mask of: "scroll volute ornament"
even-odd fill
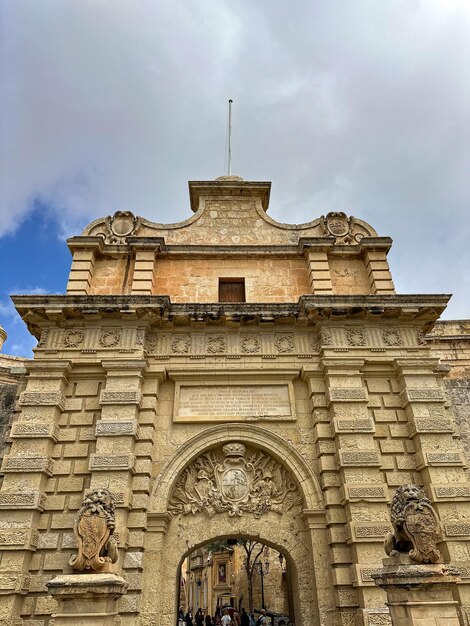
[[[436,514],[423,490],[419,486],[412,484],[406,484],[399,487],[394,494],[391,505],[391,519],[394,530],[386,536],[384,548],[387,555],[394,557],[404,554],[408,555],[411,560],[421,563],[436,563],[442,558],[436,544],[439,538],[439,524]]]
[[[78,549],[78,554],[71,557],[70,564],[75,570],[82,572],[88,570],[99,573],[107,573],[111,563],[116,563],[118,556],[117,543],[113,535],[115,527],[115,507],[113,494],[105,488],[92,491],[86,496],[78,513],[74,528]]]

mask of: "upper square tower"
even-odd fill
[[[300,296],[307,294],[326,295],[352,295],[395,294],[386,256],[392,242],[389,237],[379,237],[374,229],[365,222],[341,212],[330,212],[307,223],[297,225],[280,223],[267,216],[271,186],[270,182],[248,182],[232,175],[211,181],[189,181],[190,206],[195,215],[177,224],[154,223],[127,211],[96,220],[86,227],[82,235],[67,240],[74,257],[67,289],[67,294],[112,295],[127,294],[168,295],[173,302],[211,303],[225,300],[268,303],[297,302]]]

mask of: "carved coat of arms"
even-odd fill
[[[335,244],[354,244],[359,243],[363,236],[363,234],[359,232],[355,232],[355,221],[353,216],[349,217],[343,212],[329,212],[327,215],[320,218],[324,233],[325,236],[335,237]]]
[[[231,516],[241,516],[244,511],[252,512],[256,518],[270,510],[281,513],[301,501],[295,484],[288,476],[287,470],[273,459],[258,451],[246,458],[246,449],[243,443],[233,442],[223,446],[223,459],[216,452],[210,452],[200,457],[183,472],[174,489],[168,510],[173,514],[194,514],[202,510],[211,516],[217,513],[226,512]]]
[[[74,529],[78,547],[78,554],[71,557],[70,564],[77,571],[93,570],[99,572],[106,572],[108,564],[116,562],[118,556],[116,542],[113,537],[115,525],[114,502],[112,494],[106,489],[97,489],[86,496],[78,513]]]
[[[407,554],[412,560],[422,563],[436,563],[441,556],[436,544],[439,538],[439,523],[435,512],[429,500],[424,492],[418,485],[406,484],[398,488],[394,495],[391,506],[391,519],[394,531],[386,536],[384,547],[386,554],[393,557],[402,554]]]

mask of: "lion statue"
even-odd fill
[[[394,494],[391,504],[391,520],[394,530],[385,537],[384,549],[387,555],[393,557],[405,554],[415,561],[421,563],[435,563],[440,560],[441,555],[436,545],[439,538],[439,522],[429,500],[421,487],[413,484],[406,484],[399,487]]]
[[[118,556],[117,543],[114,536],[115,522],[115,507],[113,494],[107,489],[101,488],[91,492],[85,497],[79,510],[74,528],[78,546],[78,554],[71,557],[70,564],[75,570],[80,571],[90,570],[103,573],[109,571],[109,564],[117,562]]]

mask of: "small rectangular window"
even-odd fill
[[[219,302],[245,302],[245,278],[219,278]]]

